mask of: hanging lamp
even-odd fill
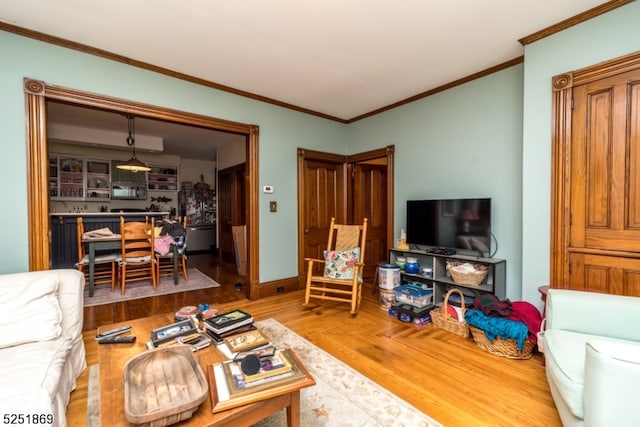
[[[128,136],[126,139],[127,145],[132,148],[132,157],[128,160],[115,166],[119,169],[126,170],[133,172],[142,172],[152,170],[147,165],[136,158],[135,149],[135,137],[134,116],[127,116],[128,122]]]

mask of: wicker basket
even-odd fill
[[[452,277],[453,281],[459,284],[467,285],[472,286],[478,286],[483,283],[489,271],[489,267],[485,265],[481,264],[474,264],[475,272],[459,272],[453,268],[463,263],[457,262],[448,261],[446,269]]]
[[[524,344],[522,351],[518,351],[517,341],[513,339],[506,339],[497,338],[492,342],[487,338],[483,330],[472,326],[469,327],[474,341],[480,348],[490,353],[507,358],[524,360],[532,357],[533,343],[527,339]]]
[[[463,337],[469,337],[469,325],[465,322],[461,322],[451,316],[447,310],[449,296],[454,292],[460,293],[462,316],[466,311],[464,300],[464,295],[458,288],[452,288],[445,295],[443,304],[442,306],[431,311],[430,314],[433,325],[436,327]]]

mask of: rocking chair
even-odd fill
[[[367,227],[367,219],[365,218],[362,225],[351,225],[335,224],[335,218],[331,218],[327,248],[324,252],[324,260],[305,258],[307,265],[307,276],[304,306],[308,305],[311,298],[349,303],[351,307],[350,313],[354,316],[358,312],[361,299],[362,279],[364,264],[364,256]],[[317,275],[318,264],[325,264],[321,275]]]

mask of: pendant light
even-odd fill
[[[129,145],[132,149],[132,157],[128,160],[115,166],[119,169],[126,170],[133,172],[142,172],[151,170],[147,165],[136,158],[135,149],[135,135],[134,120],[133,116],[127,116],[128,122],[128,136],[126,139],[128,147]]]

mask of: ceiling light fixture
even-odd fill
[[[128,122],[128,136],[126,140],[128,146],[132,147],[132,157],[128,160],[115,166],[119,169],[126,170],[133,172],[138,172],[149,171],[152,169],[136,158],[135,149],[135,137],[134,116],[127,116]]]

